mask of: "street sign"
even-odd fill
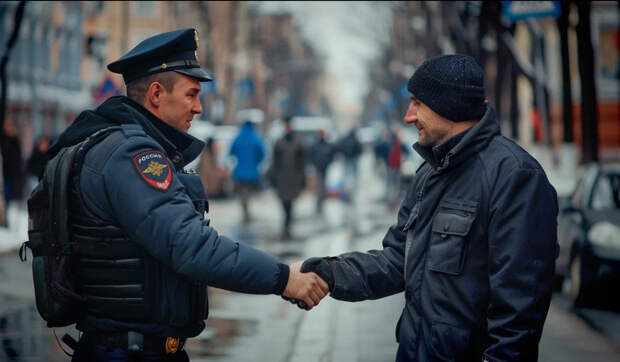
[[[559,17],[561,12],[561,6],[560,1],[502,1],[502,13],[507,19],[511,23],[521,20],[532,18],[554,17],[555,18]]]

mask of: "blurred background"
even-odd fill
[[[105,67],[150,35],[191,26],[199,31],[198,58],[215,81],[202,84],[203,113],[195,118],[189,132],[209,145],[186,169],[199,169],[211,202],[210,216],[215,229],[290,262],[310,256],[380,248],[381,237],[395,218],[396,208],[422,159],[409,147],[418,139],[416,129],[406,128],[402,120],[409,102],[408,79],[427,57],[448,53],[471,54],[484,69],[488,101],[496,109],[503,134],[515,140],[539,160],[560,196],[559,237],[562,252],[557,264],[557,286],[541,346],[541,361],[620,360],[620,317],[615,303],[607,301],[617,287],[620,258],[620,60],[618,1],[301,2],[157,1],[0,1],[1,156],[0,205],[0,360],[65,360],[48,329],[44,327],[34,307],[29,263],[17,263],[16,249],[27,237],[26,201],[45,165],[47,148],[82,110],[94,108],[110,96],[125,94],[121,77]],[[325,300],[326,306],[305,314],[272,297],[247,296],[211,288],[212,311],[206,331],[187,347],[194,360],[393,360],[396,349],[392,332],[403,303],[402,294],[380,301],[346,304]],[[284,132],[287,119],[308,151],[304,187],[294,209],[293,235],[285,241],[280,234],[283,213],[270,177],[274,146]],[[261,179],[250,200],[251,219],[242,218],[233,171],[238,161],[229,151],[243,123],[251,123],[264,143],[266,158],[259,166]],[[316,157],[321,132],[328,147],[324,158]]]

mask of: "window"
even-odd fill
[[[135,12],[138,16],[150,18],[154,18],[157,14],[159,5],[156,1],[139,1],[133,3]]]

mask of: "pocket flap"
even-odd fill
[[[453,235],[464,236],[468,234],[474,219],[474,215],[463,216],[458,214],[452,213],[445,213],[441,212],[437,213],[434,219],[432,227],[432,231],[435,232],[448,235]]]

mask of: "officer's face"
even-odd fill
[[[426,105],[416,98],[412,96],[408,110],[403,120],[408,124],[413,124],[418,130],[418,143],[423,146],[428,146],[432,147],[441,143],[449,138],[455,122],[450,121],[439,115],[432,110]]]
[[[202,107],[198,96],[200,92],[201,86],[199,82],[195,79],[181,74],[179,74],[171,92],[163,92],[161,99],[160,110],[160,118],[168,124],[182,131],[187,132],[191,126],[191,122],[196,114],[202,113]]]

